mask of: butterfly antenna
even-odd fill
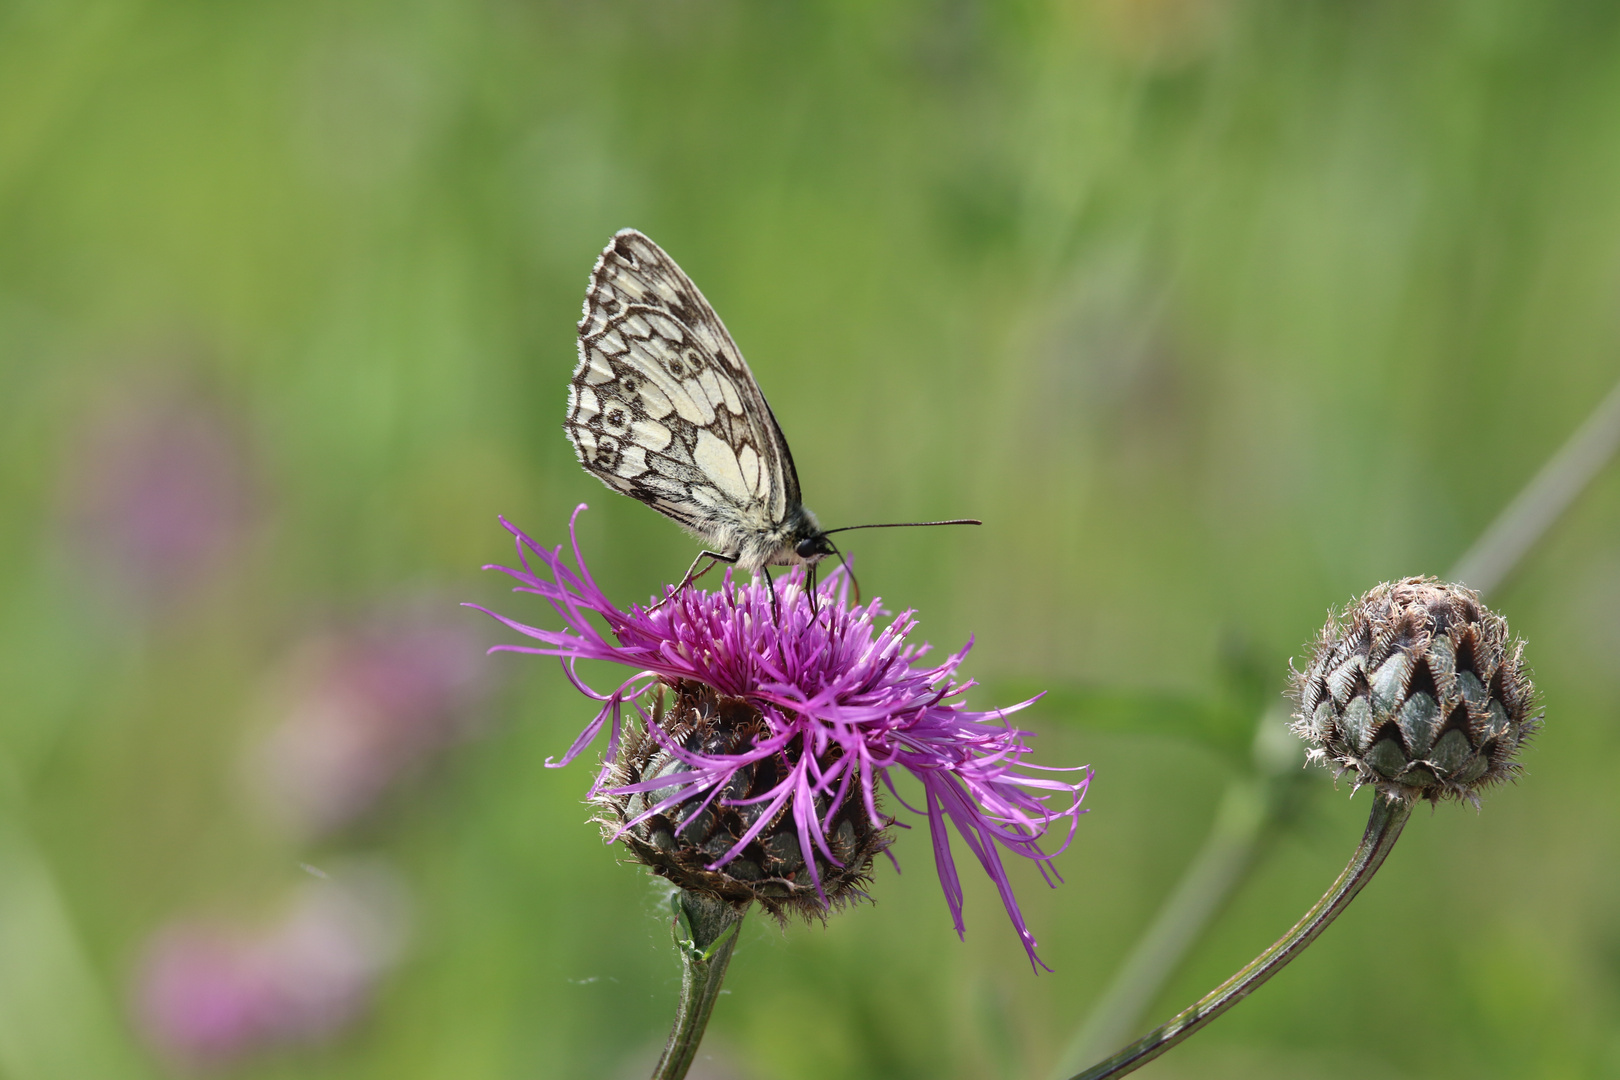
[[[842,527],[823,531],[823,535],[829,535],[845,531],[874,528],[911,527],[922,527],[948,525],[982,525],[983,521],[976,519],[952,519],[947,520],[916,522],[892,523],[879,523]]]

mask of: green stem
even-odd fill
[[[1620,384],[1616,385],[1587,419],[1502,512],[1449,572],[1449,579],[1463,583],[1482,593],[1492,593],[1516,568],[1520,562],[1620,450]]]
[[[652,1075],[652,1080],[680,1080],[686,1075],[699,1047],[737,941],[738,931],[746,910],[718,898],[680,889],[671,898],[674,921],[674,939],[682,966],[682,982],[675,1020],[665,1050]]]
[[[1201,931],[1205,928],[1251,860],[1262,831],[1271,816],[1264,781],[1244,776],[1229,785],[1205,845],[1108,987],[1051,1072],[1051,1080],[1063,1080],[1111,1046],[1116,1046],[1139,1028],[1139,1021]]]
[[[1375,873],[1395,843],[1413,808],[1410,802],[1390,802],[1375,791],[1373,808],[1363,837],[1349,863],[1334,885],[1286,935],[1213,991],[1157,1029],[1071,1080],[1100,1080],[1129,1073],[1189,1037],[1252,992],[1304,950],[1343,911]]]

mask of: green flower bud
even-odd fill
[[[1310,744],[1309,758],[1355,774],[1357,786],[1374,785],[1389,798],[1401,800],[1455,798],[1476,802],[1478,789],[1516,775],[1521,767],[1513,759],[1522,742],[1541,725],[1534,690],[1522,663],[1523,642],[1510,639],[1506,620],[1482,606],[1475,591],[1431,578],[1416,577],[1379,585],[1324,626],[1305,671],[1296,676],[1294,691],[1298,707],[1293,730]]]

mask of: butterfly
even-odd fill
[[[823,530],[802,501],[800,485],[788,443],[740,350],[703,294],[667,253],[638,230],[618,231],[593,267],[578,328],[579,362],[570,380],[565,431],[582,466],[612,489],[633,497],[681,524],[706,544],[675,592],[720,563],[734,564],[753,576],[774,566],[807,565],[812,597],[817,563],[827,555],[841,555],[829,535],[848,529],[933,524],[980,524],[976,521],[902,523]]]

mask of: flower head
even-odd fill
[[[407,932],[404,893],[394,876],[384,867],[360,865],[303,887],[282,919],[265,926],[194,919],[177,920],[154,934],[148,945],[133,986],[136,1023],[151,1046],[182,1071],[211,1072],[259,1052],[322,1042],[336,1036],[366,1008],[380,979],[400,958]]]
[[[1051,861],[1071,841],[1091,769],[1053,769],[1028,763],[1030,734],[1011,725],[1006,717],[1033,701],[990,712],[967,711],[960,698],[974,684],[956,677],[971,642],[932,668],[918,664],[928,647],[906,642],[917,621],[908,609],[880,628],[881,603],[852,604],[847,575],[837,571],[822,585],[814,608],[798,568],[775,583],[738,584],[728,575],[718,592],[684,588],[651,608],[617,609],[591,577],[574,537],[572,566],[559,548],[547,550],[508,523],[522,568],[499,567],[525,591],[548,600],[566,625],[551,631],[489,613],[539,644],[496,648],[559,657],[571,682],[601,708],[554,767],[571,763],[608,727],[608,754],[591,794],[617,798],[625,814],[613,835],[646,841],[646,823],[661,818],[683,834],[706,809],[739,811],[736,832],[709,829],[708,872],[752,859],[760,838],[797,840],[790,900],[830,903],[829,877],[840,890],[860,878],[892,820],[879,811],[879,784],[904,805],[890,774],[898,766],[918,780],[928,821],[938,873],[959,935],[964,932],[960,885],[947,828],[948,821],[994,883],[1033,964],[1040,963],[1002,862],[1002,850],[1033,860],[1052,883]],[[632,783],[624,763],[626,707],[640,717],[630,739],[654,743],[664,759]],[[626,664],[636,671],[608,693],[588,687],[575,668],[582,658]],[[735,708],[740,720],[720,739],[704,724]],[[677,707],[668,714],[645,703],[659,689],[674,691]],[[1056,851],[1041,847],[1048,832],[1066,822]]]
[[[1307,670],[1297,675],[1294,690],[1298,708],[1293,729],[1310,744],[1309,759],[1331,764],[1340,773],[1355,772],[1357,786],[1374,785],[1391,800],[1457,798],[1477,802],[1478,789],[1518,775],[1517,750],[1541,726],[1533,689],[1522,659],[1523,642],[1512,639],[1505,619],[1485,607],[1472,589],[1431,578],[1414,577],[1374,587],[1341,615],[1332,615],[1318,637]]]
[[[300,834],[317,837],[348,825],[374,808],[389,788],[424,771],[436,755],[474,731],[478,707],[491,688],[478,634],[466,625],[446,622],[413,604],[396,603],[378,609],[364,623],[308,633],[271,681],[262,707],[275,721],[252,745],[248,765],[252,791],[272,819]]]
[[[252,471],[243,434],[223,408],[203,395],[172,387],[125,388],[87,418],[75,437],[59,492],[65,537],[79,564],[91,571],[102,594],[117,598],[145,616],[163,614],[205,590],[238,555],[257,514]]]

